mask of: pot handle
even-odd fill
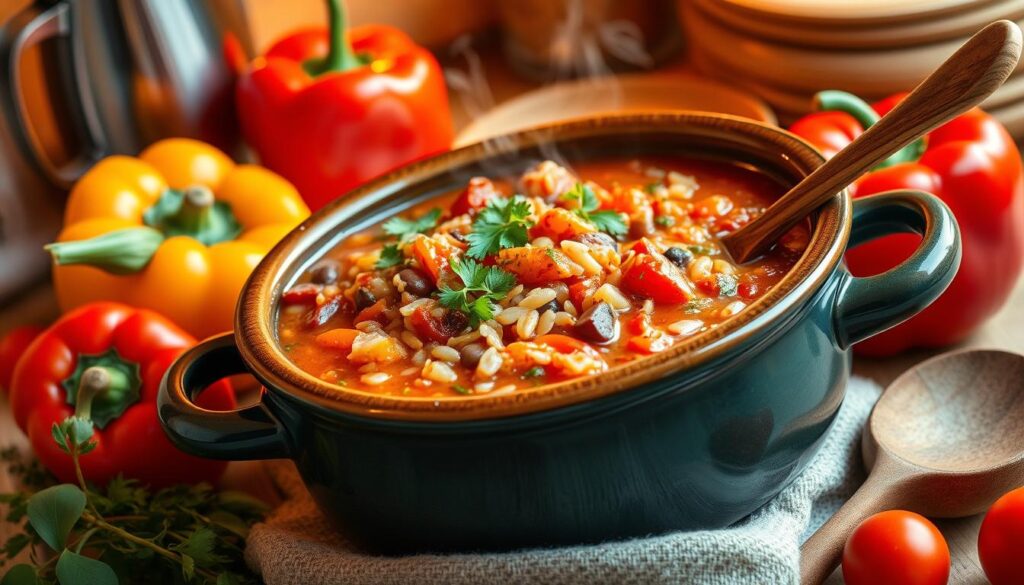
[[[246,372],[247,368],[235,343],[233,333],[226,333],[204,341],[182,354],[172,365],[163,378],[157,399],[158,414],[166,434],[177,447],[190,454],[215,459],[249,460],[287,458],[291,455],[290,442],[284,427],[273,413],[262,402],[233,411],[210,411],[197,406],[193,401],[200,392],[214,382],[225,377]]]
[[[924,239],[915,252],[901,264],[883,273],[868,277],[855,277],[843,269],[834,316],[838,343],[843,349],[897,325],[921,311],[942,294],[955,276],[961,260],[960,234],[954,215],[938,197],[921,191],[898,190],[853,200],[853,222],[848,249],[886,235],[911,232],[921,234]]]

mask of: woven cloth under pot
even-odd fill
[[[270,585],[369,585],[398,584],[449,585],[495,583],[503,585],[526,584],[723,584],[798,584],[799,544],[827,519],[859,486],[864,476],[859,449],[861,430],[881,390],[873,382],[854,376],[848,386],[847,397],[823,445],[804,473],[770,502],[739,524],[723,530],[672,533],[626,541],[552,549],[537,549],[500,553],[381,557],[356,552],[319,512],[290,461],[268,462],[268,471],[286,498],[285,503],[271,513],[265,522],[254,526],[247,541],[246,562]]]

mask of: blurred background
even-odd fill
[[[445,71],[459,144],[516,128],[602,110],[691,108],[721,111],[787,124],[809,110],[813,93],[824,88],[845,89],[871,101],[911,87],[983,24],[1000,18],[1024,20],[1024,0],[872,0],[821,2],[792,0],[348,0],[351,24],[384,23],[395,25],[434,52]],[[41,246],[55,237],[66,190],[89,166],[110,153],[134,153],[160,137],[184,135],[201,138],[240,158],[250,157],[239,140],[232,93],[233,75],[285,33],[307,26],[324,26],[325,4],[318,0],[100,0],[54,1],[0,0],[0,303],[45,280],[48,262]],[[1018,140],[1024,135],[1024,76],[1016,75],[985,104]]]

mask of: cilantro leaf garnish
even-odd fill
[[[437,224],[442,212],[440,208],[434,208],[422,216],[414,220],[410,220],[399,217],[392,218],[383,224],[382,228],[385,233],[389,235],[395,236],[402,240],[406,239],[419,233],[425,233],[434,228]]]
[[[481,259],[502,249],[525,246],[529,242],[528,230],[534,223],[529,219],[532,209],[527,199],[517,195],[510,198],[492,198],[474,219],[471,232],[468,236],[469,247],[466,254],[471,258]]]
[[[499,268],[484,266],[471,259],[453,261],[450,266],[453,271],[462,281],[463,287],[456,290],[444,284],[439,291],[438,300],[443,306],[463,312],[469,316],[472,325],[494,318],[495,303],[504,299],[506,295],[517,283],[514,275]]]
[[[401,249],[397,245],[391,244],[383,247],[383,248],[375,265],[376,270],[381,270],[400,265],[404,262],[404,255]]]
[[[579,216],[592,224],[599,230],[614,236],[621,236],[627,233],[627,225],[620,214],[612,210],[598,210],[600,203],[592,188],[588,185],[581,183],[576,183],[573,188],[562,195],[562,200],[570,202],[576,202],[576,208],[572,210]]]

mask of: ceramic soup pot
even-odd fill
[[[823,159],[812,147],[783,130],[740,118],[698,113],[605,116],[558,124],[463,148],[404,168],[342,197],[290,233],[255,269],[238,303],[235,332],[207,340],[182,356],[167,373],[159,398],[159,414],[168,435],[184,451],[202,456],[235,460],[291,458],[321,509],[351,541],[375,553],[481,550],[597,542],[676,530],[720,528],[735,523],[768,501],[800,473],[824,438],[842,402],[850,368],[850,346],[917,313],[944,291],[959,265],[960,241],[954,218],[940,200],[921,192],[892,192],[854,201],[843,191],[810,218],[812,239],[801,259],[776,287],[722,325],[664,352],[614,368],[601,375],[494,396],[485,394],[438,399],[384,396],[327,384],[291,364],[275,337],[277,308],[282,292],[334,244],[418,202],[462,186],[472,175],[512,176],[541,159],[556,157],[567,162],[649,155],[711,158],[755,168],[791,185],[820,165]],[[894,232],[918,232],[924,239],[917,252],[903,264],[881,275],[856,279],[843,266],[846,248]],[[215,379],[249,371],[266,386],[258,403],[230,413],[198,409],[193,398]]]

